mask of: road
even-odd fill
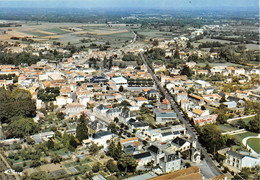
[[[197,146],[200,150],[201,148],[201,152],[204,156],[208,167],[212,172],[212,177],[205,177],[207,178],[211,178],[222,174],[219,170],[215,165],[212,160],[209,156],[205,149],[202,147],[198,140],[197,136],[193,130],[192,131],[191,125],[187,123],[187,122],[184,118],[179,110],[176,105],[175,102],[169,93],[162,87],[160,82],[151,69],[148,65],[148,64],[142,53],[140,53],[140,55],[143,61],[146,66],[148,71],[151,75],[154,81],[165,97],[167,99],[168,99],[173,109],[177,115],[178,119],[183,123],[188,132],[191,136],[193,141],[196,141]]]

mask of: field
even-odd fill
[[[208,38],[204,39],[198,40],[199,43],[212,42],[219,42],[225,44],[226,43],[230,43],[231,41],[216,39],[211,39]]]
[[[0,30],[1,35],[0,36],[0,41],[11,41],[10,37],[18,37],[20,38],[25,37],[29,37],[37,41],[59,41],[65,44],[69,42],[76,45],[84,45],[86,46],[92,43],[100,44],[104,44],[105,42],[110,41],[110,44],[115,44],[118,46],[124,45],[125,41],[129,41],[133,39],[133,34],[131,28],[123,24],[118,26],[112,27],[105,24],[93,24],[71,23],[54,23],[40,22],[37,24],[34,22],[25,22],[21,21],[20,23],[23,27],[1,27]],[[85,38],[87,39],[91,38],[92,42],[88,44],[86,43],[81,43],[80,40]],[[6,34],[2,34],[5,30]]]
[[[224,63],[209,63],[209,65],[213,67],[216,66],[241,66],[238,64],[227,62]],[[207,66],[206,65],[206,63],[199,63],[198,66],[203,67]]]
[[[247,144],[258,153],[260,153],[260,138],[251,138],[247,140]]]
[[[250,132],[247,132],[243,133],[230,136],[236,138],[238,141],[242,143],[242,140],[247,137],[250,136],[255,136],[259,135],[256,133]]]
[[[223,125],[223,124],[219,125],[218,124],[218,129],[222,132],[227,132],[237,130],[239,129],[235,128],[228,124]]]

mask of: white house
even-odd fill
[[[139,97],[135,98],[136,105],[140,107],[145,103],[147,103],[148,105],[149,102],[146,98],[142,97]]]
[[[153,160],[152,157],[151,153],[149,152],[143,152],[145,153],[141,153],[133,155],[133,158],[136,159],[136,160],[138,163],[137,169],[138,168],[145,165]]]
[[[181,169],[181,158],[180,158],[177,156],[173,154],[168,154],[166,155],[160,159],[159,164],[162,169],[164,173],[168,173],[172,171],[176,171]]]
[[[68,104],[66,108],[66,114],[68,114],[70,116],[79,115],[83,112],[85,111],[85,106],[81,104],[77,103],[70,103],[72,104]]]
[[[172,146],[175,151],[179,151],[182,152],[190,149],[190,147],[191,143],[186,140],[179,137],[176,137],[171,143]]]
[[[108,144],[107,145],[107,141],[112,139],[114,135],[115,134],[113,134],[109,131],[102,131],[95,133],[91,139],[90,140],[99,146],[104,146],[104,148],[107,148]]]
[[[238,171],[245,167],[249,167],[250,168],[255,167],[255,166],[260,164],[260,159],[252,156],[247,155],[243,155],[236,152],[230,150],[225,153],[226,159],[224,161],[223,165],[228,167],[230,170],[238,172],[236,171]]]
[[[195,86],[198,88],[203,88],[212,86],[210,84],[210,83],[207,82],[202,80],[196,80],[195,82]]]
[[[112,83],[110,84],[111,86],[114,90],[118,90],[120,87],[121,85],[123,88],[127,88],[128,85],[127,80],[127,79],[121,76],[122,77],[113,77],[110,82]]]
[[[58,106],[62,106],[67,104],[71,104],[73,101],[73,99],[69,97],[61,96],[57,96],[56,99],[56,103]]]

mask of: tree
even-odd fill
[[[247,127],[247,126],[243,120],[241,119],[240,119],[234,124],[237,126],[242,129]]]
[[[210,153],[214,153],[218,150],[220,149],[226,144],[225,139],[221,134],[222,133],[218,130],[216,125],[210,124],[206,124],[208,125],[204,125],[200,131],[200,136],[199,136],[202,143],[207,149]]]
[[[260,121],[259,123],[260,116],[258,115],[257,114],[254,118],[249,121],[249,130],[253,132],[259,133],[260,131]]]
[[[122,85],[119,87],[119,91],[122,92],[124,91],[124,89]]]
[[[119,122],[119,118],[117,117],[115,117],[114,120],[115,123],[118,123]]]
[[[76,132],[76,137],[81,143],[84,139],[88,139],[89,135],[88,130],[86,123],[86,121],[84,115],[81,115],[80,119],[80,123],[77,125]]]
[[[179,74],[183,75],[187,75],[189,77],[193,76],[192,75],[192,71],[189,67],[185,65],[181,71],[181,73]]]
[[[8,132],[7,136],[10,137],[24,138],[26,136],[34,134],[38,132],[39,132],[40,128],[39,124],[35,123],[32,118],[17,117],[13,117],[15,118],[12,118],[11,122],[7,128]]]
[[[219,102],[221,103],[226,102],[226,98],[225,94],[223,94]]]
[[[117,134],[118,133],[118,129],[115,123],[110,123],[108,126],[108,131],[109,129],[112,133]]]
[[[40,180],[48,178],[47,177],[47,173],[43,171],[39,171],[41,172],[35,172],[30,175],[30,179],[35,180]]]
[[[125,154],[124,153],[118,161],[118,167],[120,171],[130,172],[134,172],[136,170],[137,164],[136,160],[133,157],[133,156]]]
[[[59,154],[56,154],[52,155],[52,157],[51,162],[57,164],[55,163],[60,163],[62,160],[62,156],[58,155]]]
[[[113,65],[113,60],[112,56],[110,56],[109,61],[108,70],[109,68],[110,70]]]
[[[99,172],[100,168],[100,163],[99,162],[95,164],[92,166],[92,171],[95,173]]]
[[[158,46],[159,45],[159,41],[157,40],[158,39],[154,40],[152,44],[154,45],[152,46]]]
[[[31,117],[35,117],[36,113],[36,107],[35,102],[31,99],[31,95],[29,91],[22,89],[17,88],[9,89],[0,88],[0,121],[3,123],[9,123],[13,117],[18,116]]]
[[[180,59],[179,51],[180,50],[176,49],[173,56],[175,59]]]
[[[122,151],[122,146],[120,142],[119,141],[115,149],[113,158],[116,160],[117,160],[121,157],[123,150]]]
[[[90,154],[92,155],[96,155],[98,153],[99,149],[98,145],[94,143],[92,143],[89,149]]]
[[[119,171],[117,167],[115,162],[111,159],[107,161],[106,166],[111,173],[118,172]]]
[[[46,146],[47,146],[49,150],[53,150],[54,148],[54,143],[52,139],[50,139],[46,142]]]

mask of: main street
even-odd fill
[[[140,53],[140,55],[143,61],[146,66],[148,71],[151,75],[154,81],[157,85],[166,99],[168,99],[173,109],[177,115],[178,119],[183,123],[188,132],[191,136],[193,141],[196,141],[197,148],[201,149],[202,156],[203,154],[205,158],[205,162],[207,163],[208,169],[210,169],[212,173],[208,173],[210,176],[210,174],[213,176],[211,177],[205,177],[207,178],[211,178],[222,174],[213,162],[213,161],[209,156],[205,149],[201,145],[198,140],[197,136],[193,130],[192,131],[191,125],[187,123],[187,122],[177,107],[174,100],[173,99],[169,93],[162,87],[160,82],[151,69],[148,64],[142,53]]]

